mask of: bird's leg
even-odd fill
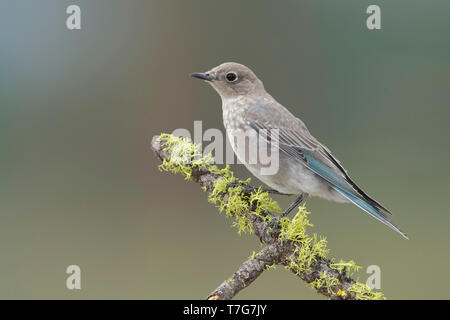
[[[262,234],[260,237],[261,240],[264,235],[265,235],[269,227],[273,231],[278,229],[281,218],[282,218],[288,215],[292,210],[298,206],[307,198],[308,194],[306,193],[302,193],[296,199],[283,213],[279,215],[275,215],[269,212],[270,211],[265,211],[266,214],[272,217],[272,220],[271,220],[264,226]]]
[[[257,192],[259,188],[260,187],[257,187],[251,186],[241,181],[233,181],[235,182],[230,182],[226,187],[226,191],[228,194],[228,189],[234,187],[238,186],[242,186],[243,188],[243,192],[249,194],[253,192]],[[269,189],[262,188],[262,192],[267,192],[272,194],[285,195],[289,195],[279,192],[276,190],[268,188]]]

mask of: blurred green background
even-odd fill
[[[337,204],[314,198],[307,201],[314,232],[327,236],[332,257],[354,260],[364,268],[355,276],[365,283],[367,265],[381,266],[381,287],[388,299],[450,298],[448,273],[450,233],[449,197],[450,79],[450,1],[360,1],[223,1],[22,1],[13,0],[0,2],[0,298],[125,299],[202,299],[233,272],[260,245],[255,236],[238,236],[230,221],[216,211],[197,184],[185,182],[182,177],[158,172],[158,162],[148,146],[153,135],[183,127],[192,130],[194,120],[203,120],[203,128],[223,128],[220,98],[210,87],[189,77],[190,72],[205,71],[227,60],[249,65],[264,82],[267,90],[307,124],[311,132],[334,152],[360,186],[394,212],[393,219],[412,239],[407,241],[351,204]],[[281,267],[267,271],[237,298],[294,299],[323,299],[299,279]],[[379,4],[382,12],[382,30],[370,31],[365,27],[368,4]],[[66,30],[66,7],[72,3],[81,6],[82,30]],[[72,264],[81,266],[82,290],[66,290],[66,267]],[[237,164],[233,168],[242,179],[251,175]],[[287,206],[292,199],[278,196],[281,206]]]

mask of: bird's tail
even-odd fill
[[[378,209],[373,206],[367,202],[366,201],[346,192],[335,186],[334,185],[335,190],[339,192],[341,194],[346,198],[363,210],[370,214],[371,216],[380,221],[392,229],[396,231],[401,234],[404,238],[409,239],[406,234],[388,220],[386,216]]]

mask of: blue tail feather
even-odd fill
[[[340,193],[349,200],[363,210],[370,214],[371,216],[380,221],[389,227],[401,234],[404,238],[409,239],[405,233],[404,233],[397,227],[393,224],[378,210],[376,208],[365,201],[347,192],[342,190],[338,187],[334,186],[334,189]]]
[[[313,156],[305,149],[301,149],[302,153],[305,157],[307,161],[307,167],[326,180],[331,184],[333,188],[353,203],[379,221],[401,234],[404,238],[408,239],[408,237],[397,227],[389,221],[384,213],[378,208],[364,199],[364,195],[360,194],[346,179],[345,176],[338,174]],[[383,208],[381,204],[379,208]]]

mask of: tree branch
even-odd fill
[[[196,146],[186,139],[178,138],[165,134],[153,137],[151,146],[156,155],[163,163],[159,169],[172,172],[184,174],[186,178],[198,183],[209,195],[218,197],[221,204],[230,210],[230,215],[241,223],[249,224],[251,230],[266,246],[242,264],[234,274],[208,295],[207,299],[215,300],[232,299],[236,294],[249,285],[265,270],[271,266],[282,265],[313,287],[318,293],[330,298],[342,300],[369,299],[386,299],[381,292],[375,292],[365,285],[354,280],[347,273],[358,268],[352,261],[335,263],[325,257],[326,253],[326,239],[317,240],[316,234],[312,238],[304,234],[304,229],[309,223],[304,216],[298,215],[286,224],[281,232],[261,235],[267,219],[271,219],[258,212],[261,200],[257,201],[252,198],[262,194],[243,196],[239,199],[245,203],[245,209],[241,216],[236,208],[230,205],[229,200],[233,195],[227,190],[217,191],[219,181],[230,178],[230,173],[226,171],[221,171],[199,152]]]
[[[240,291],[250,284],[261,274],[269,267],[277,263],[280,253],[277,246],[272,244],[265,247],[256,254],[254,258],[251,258],[243,263],[235,273],[230,278],[226,280],[207,297],[208,300],[227,300],[231,299]]]

